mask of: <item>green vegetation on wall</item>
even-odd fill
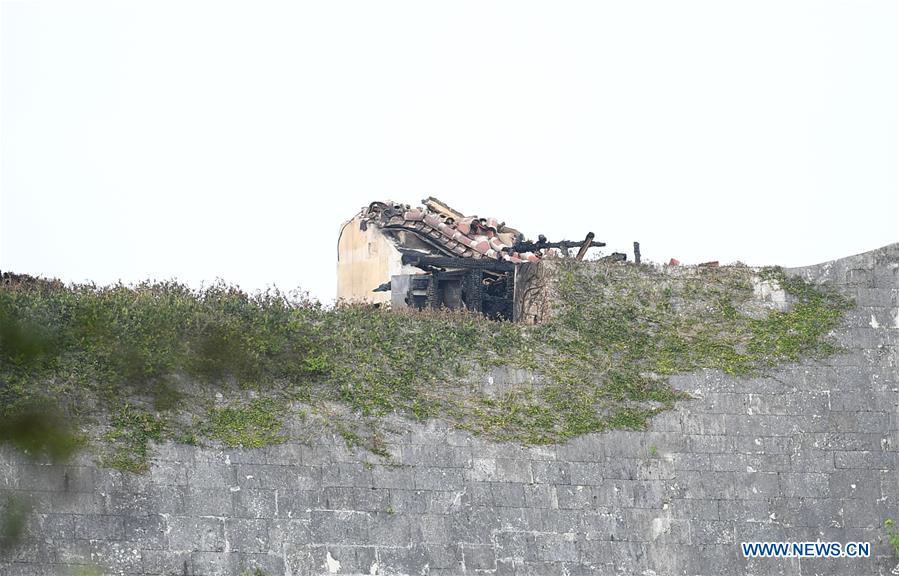
[[[144,468],[153,440],[219,441],[228,446],[257,447],[285,440],[284,421],[301,415],[316,418],[353,444],[387,456],[380,418],[392,412],[419,419],[438,417],[454,425],[496,439],[530,443],[559,442],[576,435],[616,428],[641,429],[652,416],[685,396],[671,388],[666,377],[705,367],[735,375],[749,375],[786,362],[833,353],[827,334],[837,326],[849,302],[841,296],[769,268],[759,273],[744,267],[660,270],[655,267],[556,260],[550,264],[558,300],[552,321],[536,326],[491,322],[471,314],[445,312],[400,313],[364,306],[325,307],[273,291],[252,296],[222,284],[197,292],[174,282],[146,283],[131,287],[64,286],[57,282],[30,279],[0,284],[0,378],[0,417],[13,417],[39,401],[56,400],[76,421],[99,421],[108,430],[100,439],[109,465],[139,473]],[[519,368],[534,376],[525,385],[484,386],[489,371],[498,365]],[[758,308],[753,287],[762,282],[785,291],[790,305],[784,309]]]
[[[208,425],[206,433],[207,437],[221,440],[226,446],[235,447],[256,448],[281,442],[286,438],[280,432],[282,426],[281,416],[285,410],[278,402],[270,398],[254,400],[246,406],[229,406],[222,408],[215,408],[210,412]]]

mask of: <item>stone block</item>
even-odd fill
[[[264,489],[242,489],[237,491],[231,492],[234,516],[240,518],[274,518],[276,510],[276,496],[274,490]]]
[[[124,531],[124,537],[126,541],[135,543],[143,550],[151,549],[156,550],[164,548],[167,544],[165,535],[167,527],[164,517],[160,515],[152,515],[144,517],[123,517]]]
[[[91,545],[91,563],[106,569],[107,573],[118,574],[127,574],[139,572],[142,567],[142,553],[140,549],[128,543],[103,540],[92,540]]]
[[[224,523],[225,537],[231,551],[256,554],[267,552],[275,548],[269,538],[269,528],[267,520],[260,519],[228,518]]]
[[[225,548],[224,520],[208,517],[192,517],[174,516],[167,519],[168,541],[170,550],[222,552]]]
[[[91,540],[119,540],[123,539],[125,534],[123,516],[99,515],[89,514],[91,515],[78,515],[74,516],[75,526],[75,534],[76,538]]]

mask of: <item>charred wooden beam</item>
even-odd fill
[[[594,236],[593,232],[588,232],[576,256],[576,261],[581,261],[585,256],[587,251],[591,246]]]
[[[627,255],[623,253],[616,252],[609,255],[599,259],[599,262],[612,262],[627,261]]]
[[[594,247],[602,247],[607,245],[603,242],[593,241],[593,233],[591,232],[587,234],[590,239],[589,244],[585,241],[576,241],[564,240],[556,242],[549,242],[543,234],[539,235],[537,242],[523,241],[518,241],[512,246],[512,250],[518,252],[536,252],[540,250],[552,248],[568,249],[569,248],[582,248],[586,245],[587,248]]]
[[[424,255],[417,253],[406,252],[402,254],[402,264],[415,266],[423,269],[427,269],[426,267],[449,268],[453,268],[473,270],[489,270],[499,272],[510,272],[515,270],[515,264],[504,260],[496,260],[484,258],[460,258],[433,256]]]

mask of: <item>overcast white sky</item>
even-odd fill
[[[196,285],[219,277],[252,290],[272,284],[287,290],[300,287],[326,301],[335,295],[336,239],[340,224],[372,200],[390,199],[413,204],[432,194],[467,213],[497,217],[531,236],[578,239],[591,230],[613,250],[630,252],[632,240],[640,240],[645,259],[805,265],[867,250],[899,240],[897,177],[897,2],[856,0],[497,2],[188,2],[2,2],[0,51],[0,269],[78,281],[124,282],[175,277]]]

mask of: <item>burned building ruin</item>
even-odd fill
[[[413,308],[434,308],[465,309],[479,312],[491,318],[530,322],[539,321],[537,315],[528,313],[527,290],[530,282],[540,277],[540,263],[546,256],[559,255],[582,259],[591,247],[606,246],[589,232],[583,240],[550,242],[541,234],[536,241],[528,241],[521,232],[493,218],[467,216],[435,198],[429,197],[417,208],[393,202],[373,202],[342,226],[338,241],[338,296],[339,300],[389,305],[392,309]],[[623,254],[615,254],[614,258],[623,259]],[[568,254],[576,248],[576,255]]]

